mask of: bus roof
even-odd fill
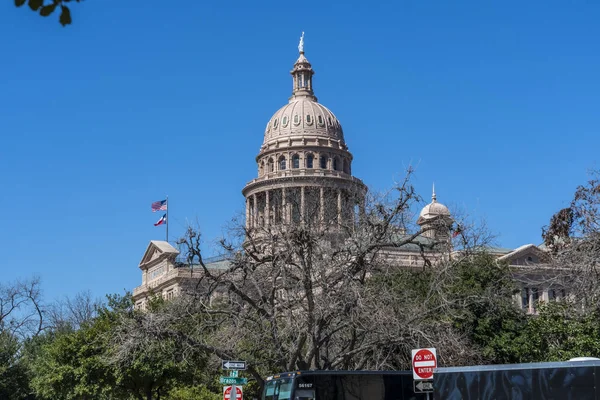
[[[269,380],[283,378],[288,378],[296,376],[317,375],[407,375],[413,373],[410,371],[393,371],[387,370],[383,371],[365,370],[308,370],[304,371],[301,370],[297,371],[293,371],[285,372],[273,375],[266,378],[267,382]]]
[[[600,367],[600,360],[578,360],[576,361],[552,362],[529,363],[515,364],[481,365],[475,366],[451,367],[443,367],[434,369],[434,374],[439,373],[471,372],[488,371],[517,370],[537,369],[558,368],[587,367]]]

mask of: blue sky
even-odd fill
[[[89,0],[72,6],[73,25],[62,29],[55,15],[44,19],[25,9],[16,9],[9,0],[0,4],[0,136],[0,198],[5,206],[0,234],[2,282],[39,275],[49,299],[89,289],[96,296],[128,290],[142,283],[138,263],[150,239],[164,239],[164,228],[152,225],[161,216],[150,212],[150,203],[168,194],[171,202],[171,237],[180,235],[188,222],[198,222],[205,235],[207,252],[213,252],[214,239],[222,235],[230,218],[243,210],[242,186],[256,176],[255,157],[262,142],[264,128],[271,115],[286,102],[291,90],[290,70],[297,56],[298,37],[305,30],[305,50],[316,72],[314,80],[316,95],[342,122],[349,147],[354,156],[353,173],[378,191],[390,187],[408,165],[416,166],[415,185],[427,199],[434,180],[439,201],[485,219],[501,245],[508,247],[540,242],[540,232],[553,212],[567,204],[576,186],[586,180],[589,168],[598,168],[600,68],[600,3],[595,1],[424,1],[366,2],[346,1],[262,2],[218,1],[177,3]]]

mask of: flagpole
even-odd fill
[[[169,222],[169,209],[168,198],[168,194],[166,197],[167,212],[166,213],[167,217],[166,218],[166,241],[168,242],[169,235],[168,230]]]

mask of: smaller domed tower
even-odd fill
[[[437,202],[437,197],[435,192],[435,188],[433,185],[432,196],[432,202],[425,206],[420,213],[417,223],[421,228],[426,230],[423,234],[424,237],[440,241],[449,240],[450,230],[454,221],[448,208],[444,204]]]

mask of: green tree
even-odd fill
[[[164,397],[172,387],[179,385],[192,384],[194,376],[203,365],[203,359],[195,354],[183,360],[175,338],[158,338],[154,342],[131,349],[126,358],[120,358],[120,349],[114,346],[114,339],[123,333],[122,326],[129,324],[134,324],[144,320],[143,312],[133,310],[130,295],[124,296],[108,296],[108,303],[98,308],[96,317],[81,324],[78,329],[61,326],[61,330],[48,333],[50,339],[42,345],[31,365],[32,373],[32,385],[36,392],[42,399],[65,400],[74,400],[126,398],[133,398],[141,400],[158,400]],[[154,307],[160,308],[162,304],[158,301]]]
[[[18,338],[5,330],[0,333],[0,399],[9,400],[21,400],[27,397],[29,389],[27,370],[21,360],[19,354],[20,344]]]

